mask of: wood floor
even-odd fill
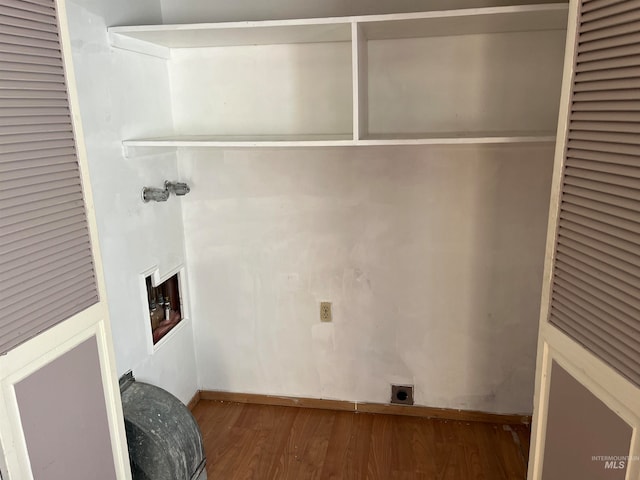
[[[201,400],[192,411],[203,433],[209,479],[305,480],[309,479],[382,480],[410,479],[474,480],[525,479],[529,440],[529,428],[524,425],[507,425],[450,421],[391,415],[370,414]]]

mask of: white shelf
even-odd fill
[[[137,154],[152,153],[158,150],[184,148],[244,148],[306,147],[380,146],[425,145],[503,144],[549,143],[555,141],[555,135],[550,132],[541,132],[535,135],[519,132],[487,132],[483,133],[471,133],[464,135],[457,133],[451,133],[435,135],[403,135],[399,136],[387,135],[371,135],[363,139],[356,140],[350,135],[274,135],[238,136],[188,136],[127,140],[123,142],[127,156],[133,156]]]
[[[503,144],[534,143],[555,142],[555,132],[470,132],[466,133],[454,132],[438,132],[440,133],[422,134],[381,134],[379,135],[371,134],[355,142],[356,145],[433,145],[478,144]]]
[[[233,135],[225,136],[219,135],[185,136],[129,140],[122,142],[127,147],[227,147],[260,146],[272,147],[277,146],[326,146],[349,145],[353,144],[353,138],[351,134],[337,135],[313,135]]]
[[[164,25],[126,26],[110,27],[108,31],[114,47],[167,58],[172,48],[193,48],[302,43],[347,42],[351,40],[351,24],[361,24],[367,39],[411,38],[416,37],[562,29],[566,28],[568,4],[548,4],[464,9],[398,14],[286,20]]]
[[[433,11],[414,13],[293,20],[109,27],[113,47],[168,59],[172,106],[176,134],[169,137],[134,139],[123,142],[127,156],[178,148],[303,147],[410,145],[517,144],[555,141],[554,129],[557,116],[556,95],[559,91],[568,7],[567,3]],[[299,133],[312,131],[354,131],[346,134],[309,135]],[[543,80],[535,77],[540,68],[546,72]],[[425,132],[429,133],[369,133],[371,132]],[[233,135],[250,131],[256,135]],[[263,135],[280,131],[283,135]],[[441,133],[458,128],[459,132]]]
[[[113,27],[108,29],[113,46],[161,57],[168,58],[171,48],[194,48],[263,45],[307,43],[346,42],[351,41],[351,26],[348,18],[329,19],[215,23],[174,25],[160,25],[121,27]]]
[[[362,17],[356,17],[363,30],[366,39],[375,40],[427,37],[495,33],[534,31],[565,29],[567,24],[568,4],[542,4],[540,5],[530,5],[465,9],[440,11],[394,15],[382,15]]]

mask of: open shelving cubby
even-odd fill
[[[410,14],[401,19],[368,17],[360,20],[354,33],[354,55],[357,59],[357,69],[354,73],[358,94],[357,137],[368,144],[384,144],[391,140],[404,143],[509,143],[553,140],[557,115],[562,69],[566,16],[566,5],[544,5],[472,9]],[[542,78],[537,72],[546,72]]]
[[[316,19],[118,27],[109,28],[112,46],[168,59],[175,130],[170,137],[124,140],[128,153],[147,148],[334,146],[546,142],[554,141],[561,77],[568,4],[562,3]]]

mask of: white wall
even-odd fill
[[[191,323],[186,321],[159,350],[150,355],[147,342],[150,331],[139,274],[156,265],[162,274],[184,262],[183,228],[180,201],[173,198],[162,204],[143,204],[140,195],[143,186],[161,186],[165,179],[178,179],[175,155],[130,159],[123,158],[121,139],[142,135],[160,135],[172,129],[172,116],[168,96],[168,76],[165,62],[159,59],[109,48],[106,28],[111,25],[161,22],[159,2],[152,0],[131,2],[122,0],[84,0],[67,2],[74,64],[95,204],[118,371],[119,376],[131,368],[138,380],[151,382],[168,390],[184,401],[188,401],[197,389],[197,380]]]
[[[187,255],[189,259],[198,364],[203,389],[385,402],[390,398],[390,383],[414,383],[417,404],[498,412],[531,412],[536,338],[552,151],[552,146],[488,147],[470,146],[306,149],[216,150],[184,153],[180,166],[184,177],[193,181],[192,193],[184,199],[183,208]],[[319,323],[319,301],[333,301],[333,324]]]
[[[414,383],[417,404],[508,413],[532,411],[535,346],[552,147],[497,147],[253,150],[180,152],[181,175],[193,182],[193,192],[183,200],[185,238],[190,274],[198,370],[202,389],[385,402],[390,396],[390,383]],[[323,95],[300,88],[291,90],[301,101],[287,101],[283,109],[273,104],[256,113],[229,108],[235,100],[266,91],[259,83],[238,94],[247,85],[226,76],[216,64],[230,51],[236,52],[230,67],[242,62],[249,48],[236,46],[201,62],[202,49],[177,54],[170,70],[175,128],[180,133],[240,133],[244,124],[248,133],[311,133],[328,115],[313,106]],[[163,22],[214,21],[348,15],[455,7],[449,2],[383,2],[368,0],[317,2],[193,1],[188,3],[162,0]],[[526,127],[553,130],[560,80],[562,39],[560,33],[535,44],[544,57],[545,80],[531,88],[501,89],[496,93],[513,92],[506,106],[537,112]],[[503,53],[498,66],[488,64],[486,52],[472,51],[469,62],[481,79],[464,75],[463,94],[513,80],[500,76],[518,55]],[[273,62],[276,73],[260,70],[253,77],[269,88],[285,83],[276,77],[284,67]],[[473,127],[458,124],[457,129],[505,129],[503,116],[492,117],[481,107],[487,120]],[[319,323],[319,301],[334,303],[334,324]],[[372,58],[371,91],[374,95],[380,79],[375,61],[378,50],[370,45]],[[282,47],[299,69],[293,77],[309,73],[292,47]],[[425,130],[424,123],[382,125],[382,130]],[[431,64],[421,65],[415,84],[424,89]],[[387,113],[396,100],[385,100],[372,109],[372,127],[376,128],[376,107]],[[458,7],[506,3],[457,1]],[[288,108],[298,113],[300,121],[289,126]],[[533,69],[518,66],[509,71],[516,77]],[[272,100],[271,96],[246,103],[259,105]],[[525,128],[509,120],[506,128]],[[459,110],[467,116],[469,104]],[[395,81],[404,88],[412,83]],[[402,117],[411,106],[403,105]],[[320,118],[303,117],[311,112]]]
[[[299,44],[176,49],[173,54],[169,69],[172,89],[174,123],[178,135],[205,135],[215,133],[219,135],[330,134],[350,134],[352,130],[352,85],[351,44],[347,42],[329,42],[316,44]]]
[[[561,30],[518,32],[368,41],[368,105],[370,133],[384,133],[546,131],[555,132],[561,83],[565,32]]]

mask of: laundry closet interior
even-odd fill
[[[531,415],[546,228],[565,46],[567,3],[482,2],[268,2],[188,2],[145,0],[138,5],[93,1],[68,3],[75,70],[104,267],[118,373],[133,370],[136,377],[165,388],[186,403],[199,390],[381,404],[389,403],[392,385],[412,385],[415,405],[503,414]],[[179,279],[182,321],[157,342],[150,333],[148,287],[175,276]],[[187,183],[191,192],[159,202],[142,202],[142,187],[162,187],[165,181]],[[331,321],[321,321],[321,302],[331,302]]]

